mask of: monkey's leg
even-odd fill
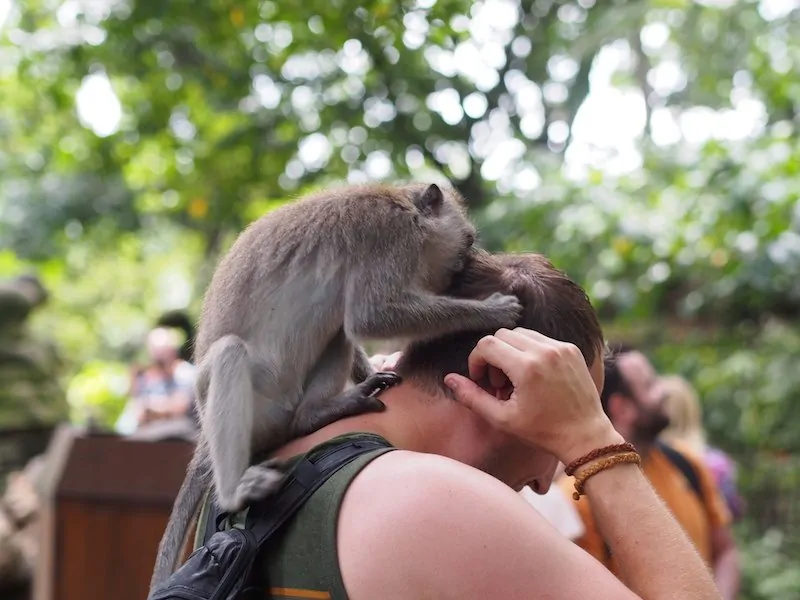
[[[520,302],[515,296],[496,293],[483,300],[464,299],[411,292],[401,292],[388,297],[370,298],[365,295],[354,294],[352,303],[348,303],[345,319],[345,329],[351,338],[379,338],[410,337],[417,340],[428,339],[451,333],[463,331],[490,331],[515,325],[522,309]]]
[[[291,433],[298,437],[306,435],[340,419],[368,412],[384,411],[385,405],[376,398],[375,394],[400,382],[401,378],[393,373],[374,373],[350,389],[343,391],[342,373],[348,373],[348,362],[353,355],[353,346],[342,329],[329,344],[307,379],[302,401],[296,410]]]
[[[373,373],[365,353],[360,352],[366,367],[358,365],[359,357],[355,358],[351,373],[360,367],[365,379],[349,390],[342,392],[348,377],[348,364],[356,351],[341,330],[325,349],[306,380],[302,399],[295,410],[293,421],[287,434],[280,436],[281,441],[306,435],[342,418],[371,411],[383,410],[385,405],[373,395],[400,381],[400,377],[392,373]],[[236,498],[244,505],[264,499],[279,489],[284,478],[283,461],[278,459],[269,459],[247,468],[236,489]],[[260,389],[264,384],[261,379],[269,374],[259,365],[253,372],[255,389]],[[273,444],[279,440],[273,438]]]
[[[310,399],[306,396],[298,408],[292,431],[295,437],[306,435],[342,418],[367,412],[384,410],[385,405],[373,395],[400,382],[401,378],[396,373],[380,372],[372,375],[359,384],[337,396],[329,397],[324,389],[329,388],[330,384],[319,379],[312,380],[312,384],[320,383],[311,391],[323,394]],[[283,463],[282,459],[270,459],[247,468],[236,490],[237,496],[244,505],[263,499],[277,491],[284,478]]]
[[[218,505],[225,511],[236,511],[245,506],[237,488],[250,462],[254,415],[254,395],[252,381],[252,363],[245,344],[240,338],[230,335],[221,338],[212,345],[204,361],[203,367],[208,369],[208,391],[202,419],[204,437],[208,440],[209,450]]]
[[[377,372],[361,383],[335,396],[318,396],[308,399],[299,407],[294,421],[293,430],[298,437],[312,433],[338,420],[370,412],[382,412],[386,406],[375,396],[380,392],[400,383],[403,379],[394,372]]]

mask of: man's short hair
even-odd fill
[[[617,343],[615,344],[609,344],[604,359],[604,385],[601,394],[601,404],[604,412],[608,413],[608,403],[610,398],[613,394],[618,393],[628,397],[632,396],[629,384],[620,370],[618,364],[618,358],[622,355],[629,353],[638,351],[634,346],[623,343]]]
[[[601,356],[604,344],[602,330],[591,302],[584,290],[540,254],[491,254],[481,251],[473,256],[464,271],[452,284],[446,294],[464,298],[483,299],[496,292],[512,294],[518,297],[523,306],[523,314],[516,325],[533,330],[553,339],[574,344],[582,353],[588,366]],[[414,343],[406,348],[397,366],[397,371],[401,376],[429,386],[439,391],[448,389],[443,385],[443,378],[448,373],[467,375],[468,356],[481,338],[496,331],[456,333],[432,340]]]

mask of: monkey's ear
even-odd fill
[[[415,200],[415,204],[422,214],[429,215],[438,216],[441,212],[444,201],[444,194],[437,184],[430,184]]]

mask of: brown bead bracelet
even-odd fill
[[[566,466],[564,471],[567,476],[573,476],[578,468],[596,459],[613,454],[618,454],[624,452],[636,452],[636,448],[630,443],[625,443],[606,446],[596,449],[581,457],[573,461]]]
[[[573,498],[577,501],[584,493],[584,486],[587,480],[594,475],[604,470],[620,464],[630,463],[634,463],[641,466],[641,460],[640,455],[636,452],[627,452],[612,456],[608,456],[600,459],[595,463],[589,466],[583,471],[575,477]]]

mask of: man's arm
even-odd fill
[[[594,521],[588,499],[584,498],[575,504],[570,495],[574,492],[574,477],[562,476],[558,481],[553,483],[561,488],[562,492],[567,495],[568,501],[574,505],[579,514],[584,526],[584,530],[583,534],[572,541],[599,561],[607,568],[611,569],[610,560],[605,543]]]
[[[740,582],[740,571],[738,554],[735,542],[729,526],[719,526],[712,529],[712,548],[714,577],[719,590],[725,600],[734,600],[738,597]]]
[[[338,536],[339,561],[348,595],[353,600],[395,600],[428,597],[444,600],[471,598],[502,598],[506,600],[570,600],[581,597],[596,600],[718,599],[700,558],[690,554],[690,544],[636,466],[623,465],[593,476],[586,487],[616,555],[628,564],[632,583],[641,595],[635,595],[597,561],[561,535],[509,487],[485,473],[440,456],[395,451],[376,459],[357,476],[346,493],[339,519]]]
[[[735,541],[730,527],[731,519],[729,510],[710,470],[700,458],[690,453],[685,453],[686,458],[691,461],[698,475],[703,496],[711,533],[711,543],[712,563],[715,581],[720,592],[725,600],[735,600],[739,594],[740,576],[739,559]]]

